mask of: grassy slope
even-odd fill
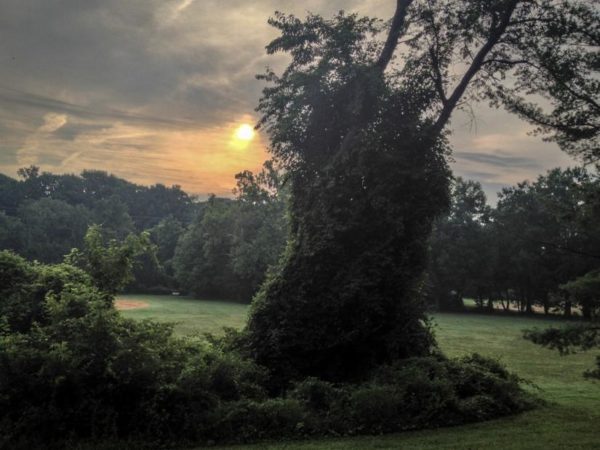
[[[497,317],[478,315],[436,314],[438,343],[449,356],[458,356],[475,352],[500,359],[512,370],[533,382],[540,390],[540,395],[550,402],[548,406],[514,417],[473,425],[384,436],[325,439],[301,442],[264,444],[234,448],[269,449],[391,449],[395,448],[418,449],[505,449],[509,448],[530,449],[600,449],[600,383],[585,381],[580,374],[593,363],[593,354],[583,354],[558,357],[555,352],[538,347],[522,339],[522,329],[555,325],[556,321],[518,317]],[[241,327],[246,319],[247,307],[233,303],[150,296],[129,296],[128,299],[146,300],[150,305],[148,309],[124,311],[128,317],[177,321],[176,332],[182,334],[207,331],[216,332],[222,326]]]

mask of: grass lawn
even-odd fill
[[[533,318],[468,314],[435,314],[436,333],[440,346],[449,356],[459,356],[476,352],[499,359],[511,370],[534,383],[541,396],[548,401],[548,405],[533,411],[516,416],[473,425],[380,436],[327,439],[282,443],[273,443],[232,447],[236,449],[304,450],[310,449],[478,449],[600,449],[600,383],[583,380],[581,373],[593,365],[594,353],[588,353],[559,357],[557,353],[536,346],[521,337],[523,329],[561,324],[555,320]],[[242,327],[246,319],[248,306],[233,303],[162,296],[123,296],[128,300],[142,300],[150,304],[148,308],[123,311],[124,315],[135,318],[148,318],[177,322],[175,330],[178,334],[217,332],[223,326]]]
[[[142,301],[148,303],[148,307],[121,311],[123,315],[130,318],[139,319],[151,318],[159,321],[175,323],[175,333],[179,335],[188,335],[206,333],[219,333],[224,326],[239,328],[243,327],[247,317],[248,306],[238,303],[213,300],[197,300],[184,297],[148,295],[120,295],[117,300],[136,301]]]

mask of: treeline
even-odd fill
[[[41,171],[36,165],[18,170],[18,180],[0,174],[0,248],[12,250],[28,258],[47,263],[60,262],[73,247],[80,247],[88,226],[93,223],[101,225],[107,237],[121,239],[130,234],[152,229],[165,220],[170,219],[182,224],[190,223],[198,209],[198,204],[178,186],[167,187],[161,184],[146,187],[132,183],[101,171],[85,171],[78,175],[58,175]]]
[[[147,233],[154,250],[138,257],[134,269],[135,280],[125,288],[133,292],[170,293],[175,290],[182,290],[194,295],[233,298],[248,301],[264,277],[267,267],[276,261],[284,246],[286,235],[284,209],[278,173],[268,162],[259,174],[246,171],[236,175],[235,199],[212,198],[203,202],[187,194],[178,186],[167,187],[161,184],[141,186],[100,171],[85,171],[78,175],[59,175],[41,171],[35,166],[19,169],[19,180],[0,175],[0,249],[11,250],[29,259],[47,263],[59,263],[74,248],[81,248],[87,228],[94,224],[101,226],[104,241],[121,240],[133,233]]]
[[[269,267],[277,262],[285,246],[287,235],[287,224],[285,203],[286,191],[283,187],[280,175],[271,163],[267,162],[262,171],[256,174],[246,170],[236,175],[235,199],[231,200],[212,197],[206,202],[202,211],[180,236],[174,253],[173,264],[176,279],[182,289],[198,296],[209,296],[225,298],[233,298],[249,302],[263,280]]]
[[[61,262],[73,247],[81,248],[86,231],[91,224],[101,225],[104,240],[122,239],[131,233],[146,232],[154,250],[138,257],[134,269],[135,280],[125,288],[131,292],[168,293],[177,290],[193,295],[250,301],[271,266],[277,262],[285,247],[287,237],[286,194],[281,175],[269,161],[259,173],[245,171],[237,174],[233,199],[211,197],[206,201],[199,201],[176,186],[141,186],[99,171],[85,171],[80,175],[56,175],[31,167],[19,170],[19,180],[4,176],[0,177],[0,249],[9,249],[27,258],[46,263]],[[490,207],[479,183],[458,178],[453,182],[451,207],[447,216],[438,219],[430,241],[430,262],[427,274],[426,290],[430,303],[441,310],[461,310],[464,306],[463,299],[472,297],[481,309],[503,308],[531,312],[538,309],[548,313],[558,311],[570,316],[575,308],[588,318],[600,301],[600,182],[598,176],[580,168],[551,170],[533,182],[524,182],[501,191],[496,208]]]
[[[502,190],[495,208],[489,206],[479,183],[456,178],[452,188],[452,203],[449,215],[438,221],[431,239],[431,255],[428,276],[428,291],[431,301],[444,310],[459,310],[464,307],[463,298],[473,298],[480,308],[516,309],[530,313],[537,309],[547,313],[558,310],[569,317],[577,307],[583,316],[589,318],[600,304],[600,178],[582,168],[564,169],[553,169],[533,182],[524,182]]]

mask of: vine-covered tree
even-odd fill
[[[330,20],[311,14],[304,20],[278,13],[270,22],[282,35],[267,46],[268,53],[288,52],[293,60],[280,76],[269,70],[262,78],[269,83],[257,108],[263,115],[259,124],[270,134],[272,154],[289,174],[291,195],[290,205],[291,235],[285,259],[278,272],[269,278],[255,299],[246,334],[247,343],[256,360],[269,367],[281,381],[310,374],[333,380],[358,379],[378,364],[405,357],[428,354],[435,343],[426,325],[418,290],[426,258],[426,244],[433,221],[448,205],[448,169],[444,157],[448,150],[444,132],[452,113],[466,99],[485,98],[510,103],[511,96],[527,91],[532,71],[524,73],[512,58],[524,59],[555,42],[559,46],[566,39],[577,47],[589,43],[583,28],[594,11],[591,5],[579,2],[580,8],[566,8],[562,3],[546,0],[534,2],[521,0],[431,1],[397,0],[396,12],[387,27],[376,20],[341,13]],[[541,33],[539,39],[522,39],[533,27]],[[402,46],[402,62],[391,62],[400,42]],[[504,85],[499,81],[512,74],[518,82]],[[572,25],[555,34],[552,30],[565,21]],[[377,39],[384,29],[388,31],[385,40]],[[456,74],[456,67],[466,67],[463,73]]]

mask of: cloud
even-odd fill
[[[46,171],[71,172],[93,168],[111,171],[139,182],[177,183],[196,193],[216,192],[226,194],[234,184],[233,173],[246,168],[258,168],[266,156],[266,139],[262,135],[242,152],[232,149],[229,142],[231,129],[243,122],[253,123],[258,118],[254,111],[263,85],[253,77],[268,65],[276,69],[285,66],[286,55],[267,56],[263,48],[277,34],[266,22],[276,9],[302,16],[309,10],[328,16],[342,9],[388,19],[393,12],[394,2],[389,0],[309,0],[302,2],[287,0],[127,0],[2,0],[0,24],[0,171],[12,175],[21,164],[40,163]],[[464,127],[465,117],[456,114],[453,125],[456,131],[452,141],[457,150],[454,168],[458,173],[480,174],[487,183],[510,183],[518,177],[530,177],[546,167],[565,164],[566,159],[556,148],[528,136],[526,127],[514,117],[478,107],[476,129]]]
[[[41,95],[0,86],[0,103],[9,104],[14,104],[30,108],[41,111],[58,111],[83,118],[109,120],[113,121],[120,120],[150,124],[159,124],[165,126],[188,126],[193,125],[191,121],[183,119],[171,119],[164,117],[140,114],[101,107],[88,107]],[[66,115],[53,112],[51,115],[56,116],[64,116]]]
[[[496,151],[495,153],[482,153],[460,152],[454,152],[454,156],[458,160],[475,162],[493,166],[497,168],[527,168],[540,169],[540,163],[534,159],[515,155],[500,151]]]
[[[495,202],[496,194],[503,187],[512,185],[527,179],[535,179],[539,174],[556,167],[566,167],[576,164],[574,160],[562,151],[553,143],[549,143],[531,134],[532,127],[502,109],[491,108],[481,104],[476,106],[475,117],[459,111],[453,116],[452,122],[453,134],[450,139],[454,150],[452,168],[456,175],[480,181],[490,201]]]
[[[67,115],[63,114],[49,113],[44,116],[44,124],[38,129],[42,132],[46,132],[50,133],[56,131],[62,127],[67,123]]]

